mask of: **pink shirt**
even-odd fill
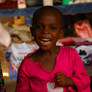
[[[28,59],[27,56],[29,56],[32,54],[28,54],[23,61],[20,67],[18,72],[18,76],[16,88],[16,92],[76,92],[75,90],[70,87],[61,87],[57,88],[57,87],[55,88],[54,76],[56,72],[61,72],[66,76],[71,78],[74,82],[78,90],[77,92],[91,92],[90,89],[90,79],[86,72],[85,68],[81,60],[79,55],[78,55],[77,51],[72,48],[68,47],[61,46],[60,50],[56,59],[56,64],[54,68],[51,72],[49,72],[41,67],[41,63],[37,62],[34,62]]]

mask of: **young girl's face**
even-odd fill
[[[40,47],[41,49],[46,51],[47,50],[51,50],[56,47],[56,42],[58,38],[60,30],[61,30],[60,27],[61,29],[60,15],[59,14],[47,12],[47,13],[42,14],[39,19],[38,18],[37,24],[34,31],[35,33],[35,37],[36,41]]]

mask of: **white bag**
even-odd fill
[[[0,44],[3,45],[7,47],[9,46],[11,42],[11,38],[9,33],[8,32],[0,22]]]

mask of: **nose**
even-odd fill
[[[50,32],[48,28],[49,27],[44,27],[43,34],[49,34]]]

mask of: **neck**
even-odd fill
[[[59,46],[57,46],[52,49],[44,51],[45,50],[39,49],[40,53],[49,55],[53,55],[54,53],[58,53],[59,51]]]

